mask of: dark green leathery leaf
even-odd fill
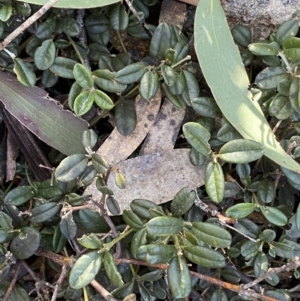
[[[275,37],[277,42],[281,45],[289,38],[291,37],[295,37],[297,35],[299,28],[298,22],[295,20],[289,20],[285,22],[277,29]]]
[[[63,216],[62,217],[59,225],[60,227],[61,232],[67,239],[71,239],[74,238],[77,232],[77,225],[74,220],[73,217],[72,212],[70,212]]]
[[[108,92],[115,93],[119,93],[126,89],[126,85],[117,82],[116,77],[116,72],[112,72],[106,69],[104,70],[100,69],[98,69],[92,72],[95,84],[101,89]]]
[[[139,230],[133,235],[131,243],[131,252],[134,258],[138,259],[137,253],[139,247],[144,245],[148,242],[147,241],[146,237],[147,233],[145,228],[143,228]]]
[[[199,124],[194,122],[189,122],[183,125],[183,132],[187,140],[191,145],[194,148],[200,153],[206,156],[208,156],[211,152],[210,146],[208,142],[210,138],[210,134],[206,128]]]
[[[286,216],[283,212],[276,208],[267,206],[261,206],[260,209],[262,213],[267,220],[275,225],[279,226],[283,226],[286,225],[287,221],[288,221]]]
[[[68,105],[70,109],[74,110],[74,103],[77,97],[83,92],[83,88],[75,81],[71,87],[70,92],[69,90],[68,101]]]
[[[89,130],[84,131],[82,135],[82,143],[86,149],[87,148],[90,147],[92,149],[96,144],[98,139],[98,135],[97,134],[93,129],[89,129]]]
[[[50,203],[41,204],[41,205],[34,208],[31,211],[30,221],[36,223],[40,223],[48,220],[54,216],[55,214],[59,212],[62,206],[54,202],[50,202]]]
[[[280,50],[280,49],[279,45],[275,42],[273,42],[268,44],[266,43],[253,43],[249,45],[248,46],[249,49],[254,55],[261,56],[277,55]]]
[[[223,289],[218,288],[218,289],[214,291],[210,299],[210,301],[228,301],[228,299],[226,294]]]
[[[149,211],[152,208],[157,208],[157,205],[154,203],[148,200],[140,199],[134,199],[130,204],[130,206],[131,210],[141,218],[143,219],[150,220],[151,218]]]
[[[35,192],[33,188],[29,186],[20,186],[11,190],[5,195],[4,199],[4,203],[6,204],[18,206],[23,204],[28,201],[35,196]]]
[[[123,99],[116,105],[115,110],[115,117],[116,125],[118,130],[122,135],[126,136],[132,133],[136,127],[137,117],[135,109],[135,102],[131,99]]]
[[[60,253],[65,246],[66,246],[67,240],[62,234],[60,230],[60,228],[58,224],[55,228],[53,236],[52,245],[53,249],[55,253]]]
[[[292,107],[295,111],[298,111],[300,108],[300,82],[299,78],[294,78],[291,84],[289,93],[289,97],[290,103]]]
[[[54,60],[54,62],[50,68],[51,71],[55,74],[63,78],[72,79],[74,79],[73,70],[74,67],[77,62],[71,59],[64,57],[56,57]]]
[[[45,70],[51,67],[54,62],[56,52],[56,48],[54,43],[52,39],[48,39],[48,40],[43,41],[42,46],[38,47],[34,54],[34,61],[37,67],[41,70]]]
[[[104,261],[104,269],[108,277],[115,286],[119,287],[123,285],[124,283],[122,279],[122,277],[118,269],[112,254],[110,252],[106,251],[104,254],[103,263]]]
[[[98,253],[98,251],[93,251],[83,255],[77,260],[70,273],[69,278],[69,283],[71,287],[75,289],[79,289],[89,284],[95,277],[99,271],[101,267],[102,257],[103,257],[103,253]]]
[[[79,116],[83,115],[88,112],[91,108],[94,102],[94,94],[89,91],[83,91],[77,96],[74,102],[73,108],[76,115]]]
[[[151,245],[147,248],[146,261],[151,264],[165,263],[170,261],[176,254],[176,249],[174,245],[169,245],[158,243]]]
[[[161,60],[165,58],[165,51],[170,48],[171,48],[171,40],[172,35],[170,26],[167,24],[163,22],[161,22],[156,29],[151,40],[150,47],[150,55],[151,57],[156,59]]]
[[[271,116],[275,116],[277,119],[281,120],[288,119],[291,115],[293,111],[291,105],[291,103],[288,97],[279,94],[275,96],[271,103],[269,107],[269,112]]]
[[[126,10],[125,6],[122,4],[118,4],[111,10],[110,15],[110,22],[113,29],[118,31],[123,30],[124,30],[127,28],[129,20]]]
[[[257,196],[259,200],[265,203],[269,203],[273,201],[275,197],[276,193],[275,187],[273,182],[267,179],[263,179],[265,180],[260,181],[258,185]]]
[[[159,87],[159,81],[158,74],[154,71],[148,70],[142,77],[140,83],[139,90],[141,94],[142,97],[148,100],[155,96],[156,93]]]
[[[192,288],[192,281],[190,272],[188,267],[184,259],[180,256],[175,256],[171,261],[167,269],[168,281],[170,289],[174,298],[184,298],[189,296],[191,292]]]
[[[2,4],[1,8],[0,9],[0,20],[4,22],[8,21],[11,16],[12,12],[12,5],[9,3],[5,4]]]
[[[222,200],[224,195],[225,185],[225,181],[223,171],[221,165],[217,162],[215,163],[211,162],[206,166],[205,175],[205,188],[208,195],[211,199],[212,201],[216,203],[220,203]]]
[[[96,89],[92,91],[92,94],[94,98],[94,102],[98,105],[99,108],[106,110],[111,110],[114,106],[114,104],[111,98],[105,93],[97,89]]]
[[[241,24],[237,24],[232,28],[231,32],[234,39],[237,43],[245,47],[246,47],[251,43],[252,39],[252,35],[251,30],[250,28],[246,26]]]
[[[223,146],[220,149],[218,157],[222,160],[232,163],[247,163],[258,159],[263,155],[265,150],[263,146],[259,143],[255,141],[243,139],[237,139],[227,143]]]
[[[171,203],[171,212],[173,216],[178,217],[179,217],[186,213],[192,206],[194,202],[196,196],[195,191],[191,191],[186,187],[180,190],[175,196],[172,202]]]
[[[214,118],[218,116],[220,116],[221,113],[217,105],[213,99],[208,97],[198,97],[191,101],[191,103],[193,108],[196,112],[202,116]]]
[[[133,211],[129,210],[124,210],[123,213],[123,218],[127,225],[128,224],[131,228],[136,229],[140,229],[144,226],[142,221]]]
[[[124,84],[130,84],[139,81],[146,71],[144,63],[140,62],[137,62],[124,67],[116,73],[116,79],[119,83]]]
[[[263,70],[257,75],[255,79],[255,83],[259,88],[264,89],[272,89],[277,88],[277,86],[280,81],[288,79],[288,75],[286,72],[286,68],[280,66],[276,66],[274,67],[268,67]]]
[[[241,203],[232,206],[226,210],[226,214],[229,218],[230,217],[237,219],[243,218],[247,216],[252,213],[255,209],[255,204],[249,203]]]
[[[99,233],[103,233],[107,231],[109,229],[107,224],[104,219],[98,212],[92,211],[90,209],[86,208],[81,210],[80,209],[78,216],[79,221],[78,221],[86,231],[90,232]]]
[[[178,218],[166,216],[159,216],[161,217],[156,217],[152,219],[145,224],[145,226],[149,235],[158,236],[168,236],[176,234],[182,230],[183,228],[183,221]]]
[[[28,87],[31,87],[35,85],[36,81],[36,77],[34,73],[28,67],[20,58],[15,58],[14,61],[14,71],[16,74],[19,81],[19,82]]]
[[[84,65],[77,63],[74,66],[73,70],[73,74],[76,81],[82,88],[87,89],[87,90],[92,88],[94,85],[94,81],[90,71]]]
[[[55,176],[58,181],[66,182],[71,181],[75,179],[85,170],[88,160],[84,154],[74,154],[64,159],[55,170]]]
[[[226,248],[230,247],[232,238],[230,233],[226,230],[217,225],[211,224],[207,222],[194,222],[191,229],[192,233],[196,236],[196,238],[206,243],[207,244],[215,247]]]
[[[30,227],[26,227],[22,228],[20,233],[14,238],[10,244],[10,250],[16,258],[21,259],[26,259],[32,256],[34,253],[38,248],[40,244],[41,235],[38,231]]]
[[[220,253],[211,249],[206,247],[194,246],[185,246],[183,250],[185,256],[191,261],[203,267],[216,268],[224,267],[226,263],[225,264],[225,259],[223,255]]]
[[[121,211],[120,212],[120,207],[118,201],[111,195],[107,197],[106,201],[106,205],[109,211],[112,215],[119,215]],[[105,193],[108,194],[110,193],[113,194],[112,190]]]

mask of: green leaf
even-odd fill
[[[55,172],[55,176],[58,181],[67,182],[74,180],[84,171],[87,165],[88,161],[87,157],[83,154],[75,154],[63,159],[57,168],[56,168]]]
[[[280,94],[277,94],[274,98],[269,107],[269,112],[271,116],[275,116],[276,118],[280,120],[284,120],[289,118],[293,112],[289,98]]]
[[[189,122],[183,125],[183,132],[185,137],[191,146],[197,151],[205,156],[209,156],[211,152],[210,145],[208,141],[210,138],[210,134],[207,129],[198,123],[194,122]]]
[[[82,137],[82,143],[86,149],[87,148],[90,147],[92,149],[96,144],[98,140],[98,136],[96,132],[92,129],[90,129],[85,131],[84,130]]]
[[[188,267],[184,259],[180,256],[175,256],[171,261],[167,269],[168,282],[172,295],[175,299],[184,298],[188,297],[190,295],[192,288],[192,278]]]
[[[292,107],[295,111],[299,111],[300,109],[300,82],[299,78],[294,78],[292,82],[290,87],[289,96],[290,103]]]
[[[258,199],[264,203],[269,203],[273,201],[276,195],[276,191],[273,182],[267,179],[265,179],[261,181],[260,180],[257,191],[257,195]]]
[[[191,101],[191,104],[195,112],[202,116],[214,118],[220,116],[221,113],[217,105],[213,99],[208,97],[197,97]]]
[[[77,63],[74,65],[73,74],[75,79],[78,84],[83,88],[88,90],[92,88],[94,85],[94,81],[90,71],[84,65]]]
[[[252,96],[248,88],[250,84],[248,76],[243,66],[238,49],[234,44],[230,31],[226,22],[225,14],[219,1],[201,0],[197,8],[195,18],[195,49],[200,63],[201,69],[208,84],[220,109],[226,118],[240,133],[244,138],[254,140],[263,145],[265,149],[265,155],[278,164],[294,171],[300,173],[300,167],[293,159],[284,152],[277,140],[264,116],[259,104],[252,100]],[[276,82],[275,88],[277,87],[277,83],[288,77],[285,68],[280,67],[280,81]]]
[[[184,99],[182,96],[183,95],[174,95],[170,90],[168,86],[163,82],[161,85],[163,92],[167,99],[175,106],[179,108],[182,108],[186,106]]]
[[[242,245],[241,249],[241,253],[245,258],[245,260],[249,260],[256,256],[256,255],[259,251],[259,248],[260,244],[256,242],[251,241],[247,241]]]
[[[108,70],[103,70],[99,69],[92,72],[95,84],[101,89],[108,92],[115,93],[119,93],[126,89],[126,85],[120,83],[116,81],[116,72],[112,72]]]
[[[106,201],[106,205],[109,211],[112,215],[120,215],[121,210],[118,202],[115,198],[110,195],[110,196],[107,197]],[[113,194],[113,192],[111,191],[107,191],[106,194]]]
[[[144,225],[142,221],[133,211],[129,210],[124,210],[123,213],[123,218],[127,225],[128,224],[131,228],[135,229],[139,229],[143,228]]]
[[[259,143],[255,141],[243,139],[238,139],[226,143],[225,145],[221,147],[218,157],[222,160],[231,163],[246,163],[257,160],[258,159],[263,155],[265,150],[263,146]]]
[[[12,12],[12,5],[10,4],[2,4],[1,8],[0,9],[0,20],[4,22],[8,21],[11,16]]]
[[[257,75],[255,79],[255,83],[259,88],[263,90],[268,89],[275,89],[281,81],[289,79],[289,75],[287,74],[286,69],[285,67],[277,66],[270,66],[272,67],[268,67],[263,70]]]
[[[283,212],[278,209],[273,207],[263,206],[261,207],[260,208],[262,213],[267,220],[273,224],[278,226],[282,226],[286,225],[287,221],[288,221],[286,216]]]
[[[41,204],[41,205],[32,209],[31,212],[30,221],[36,223],[40,223],[48,220],[54,216],[54,215],[60,211],[62,206],[57,204],[58,203],[51,202],[49,203]]]
[[[91,108],[94,102],[94,94],[90,91],[83,91],[75,99],[73,108],[76,115],[79,116],[83,115],[88,112]]]
[[[104,218],[97,212],[91,211],[90,209],[86,208],[81,210],[80,210],[78,215],[79,221],[78,221],[86,231],[90,232],[99,233],[103,233],[107,232],[109,228]]]
[[[153,209],[157,208],[157,205],[153,202],[143,199],[134,199],[130,204],[130,206],[131,210],[141,218],[144,219],[149,220],[152,218],[149,212],[149,211],[152,207]]]
[[[53,236],[52,244],[53,250],[56,253],[60,253],[65,246],[66,246],[67,240],[62,234],[60,230],[60,228],[58,224],[55,228]]]
[[[287,169],[283,167],[281,167],[282,170],[285,176],[286,176],[289,183],[292,187],[298,190],[300,190],[300,177],[299,173],[297,173],[291,170]]]
[[[194,203],[195,198],[196,196],[195,191],[190,191],[190,189],[186,187],[180,190],[175,196],[172,202],[171,203],[171,212],[173,216],[178,217],[182,216],[184,214],[191,208]]]
[[[97,153],[92,153],[91,157],[92,159],[92,163],[95,170],[100,174],[106,174],[108,167],[107,163],[103,158],[102,156]]]
[[[36,77],[34,73],[28,68],[27,64],[24,63],[22,59],[18,58],[17,58],[15,59],[14,60],[14,69],[13,69],[17,76],[19,82],[23,84],[23,85],[27,87],[31,87],[35,85],[36,81]]]
[[[151,245],[147,248],[146,261],[151,264],[165,263],[170,261],[176,254],[176,249],[174,245],[168,245],[160,243],[156,243],[152,245]]]
[[[298,22],[295,20],[289,20],[287,21],[280,25],[281,26],[277,29],[275,37],[276,41],[281,45],[285,42],[285,40],[291,37],[295,37],[297,35],[299,28]]]
[[[82,288],[90,283],[95,277],[99,271],[101,267],[101,260],[102,262],[103,253],[98,253],[98,251],[93,251],[83,255],[77,260],[70,273],[69,278],[69,283],[71,287],[75,289],[79,289]]]
[[[210,299],[210,301],[228,301],[228,299],[226,294],[223,289],[218,288],[218,289],[214,291]]]
[[[118,269],[112,254],[110,252],[106,251],[104,254],[104,259],[103,257],[104,264],[104,268],[107,275],[110,280],[115,286],[119,287],[123,285],[124,283],[122,279],[122,277]]]
[[[110,15],[110,22],[113,29],[117,31],[124,30],[127,28],[129,20],[126,10],[125,6],[122,4],[118,4],[111,10]]]
[[[248,46],[249,49],[254,55],[261,56],[277,55],[280,50],[280,49],[279,45],[275,42],[273,42],[268,44],[264,43],[253,43]]]
[[[167,86],[171,86],[175,84],[176,82],[176,74],[174,70],[174,69],[169,66],[165,65],[162,65],[161,70],[162,75],[165,83],[166,83]]]
[[[78,0],[61,0],[59,1],[52,6],[56,7],[65,8],[71,9],[69,8],[79,9],[86,8],[101,7],[113,4],[118,2],[121,0],[101,0],[100,4],[98,0],[91,0],[83,2],[84,1]],[[27,1],[19,0],[17,1],[23,2],[30,3],[38,5],[44,5],[49,1],[47,0],[31,0]]]
[[[124,84],[129,84],[134,83],[139,81],[146,71],[144,63],[140,62],[136,63],[134,63],[124,67],[116,73],[116,79],[119,83]]]
[[[260,252],[259,252],[256,257],[254,263],[254,273],[256,277],[259,277],[264,274],[268,271],[268,267],[269,265],[267,256],[264,253]]]
[[[198,81],[193,73],[187,70],[183,70],[180,75],[184,80],[185,84],[184,89],[182,95],[181,95],[187,105],[191,105],[191,104],[194,100],[196,98],[199,96],[200,89]]]
[[[141,94],[142,97],[148,100],[149,100],[153,97],[154,97],[159,87],[159,81],[158,74],[154,71],[148,70],[142,77],[140,83],[139,90]]]
[[[234,26],[231,31],[233,37],[236,43],[237,43],[245,47],[246,47],[251,43],[252,39],[252,35],[251,30],[250,28],[246,26],[241,24],[238,24]]]
[[[297,209],[295,217],[296,226],[299,231],[300,229],[300,203],[297,208]]]
[[[150,51],[149,49],[150,55],[151,57],[158,60],[162,60],[165,58],[165,54],[166,50],[172,47],[171,43],[172,39],[172,35],[170,26],[164,22],[161,22],[157,27],[152,37],[150,45]]]
[[[38,231],[30,227],[25,227],[23,228],[22,228],[20,233],[11,241],[10,246],[10,250],[15,257],[19,259],[26,259],[32,256],[38,248],[40,244],[41,235]]]
[[[117,128],[120,133],[125,136],[130,135],[134,130],[136,126],[137,121],[137,117],[135,107],[135,102],[131,99],[123,99],[116,105],[115,110],[115,120]]]
[[[36,49],[36,50],[34,54],[34,61],[36,66],[41,70],[45,70],[50,68],[54,62],[56,52],[56,48],[54,43],[52,39],[48,39],[48,40],[43,41],[42,45]]]
[[[4,199],[4,204],[7,204],[17,206],[21,205],[25,203],[31,199],[35,196],[35,191],[29,186],[20,186],[10,190],[5,196]]]
[[[173,217],[165,216],[160,216],[152,219],[145,224],[147,231],[148,235],[159,236],[170,236],[176,234],[182,230],[183,228],[183,222],[181,219]]]
[[[71,59],[64,57],[56,57],[54,61],[54,62],[50,68],[51,71],[58,76],[68,79],[74,79],[73,71],[74,67],[77,62]]]
[[[196,246],[185,246],[183,250],[185,256],[192,262],[204,267],[213,268],[220,268],[225,266],[225,260],[224,256],[220,253],[211,249],[206,247]]]
[[[231,217],[235,219],[238,219],[243,218],[247,216],[252,213],[255,209],[255,204],[251,203],[241,203],[232,206],[226,210],[226,216]]]
[[[143,228],[139,230],[133,235],[131,243],[131,252],[134,258],[138,259],[137,255],[138,253],[138,249],[139,247],[147,244],[146,234],[147,236],[146,228]]]
[[[212,201],[216,203],[220,203],[223,199],[225,187],[225,183],[223,171],[221,165],[217,162],[215,163],[211,162],[206,166],[205,175],[205,188],[208,195]]]
[[[97,89],[96,89],[92,91],[92,94],[94,98],[95,103],[102,109],[107,110],[111,110],[114,106],[114,104],[110,97],[105,93]]]
[[[228,231],[224,229],[219,226],[205,222],[194,222],[193,221],[191,230],[192,232],[196,237],[198,239],[211,246],[223,248],[229,248],[231,244],[232,239],[231,235]]]
[[[55,30],[57,22],[57,19],[52,16],[49,16],[49,17],[45,19],[45,21],[41,23],[37,23],[37,28],[35,32],[36,37],[41,40],[47,39],[51,38],[51,36]]]
[[[59,224],[61,233],[64,234],[62,235],[68,239],[72,239],[76,236],[77,232],[77,225],[74,220],[72,212],[70,212],[63,216],[62,216],[61,220]]]

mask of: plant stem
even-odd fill
[[[10,34],[4,39],[0,45],[0,51],[2,50],[11,42],[21,33],[25,30],[36,21],[49,10],[52,6],[56,4],[59,0],[49,0],[49,1],[23,23],[18,27]]]
[[[66,35],[69,41],[73,47],[82,64],[85,65],[85,62],[75,43],[71,37],[67,34]]]
[[[118,37],[120,43],[123,50],[126,54],[128,53],[123,41],[122,37],[121,36],[119,31],[117,30],[116,29],[116,33]]]

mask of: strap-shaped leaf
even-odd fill
[[[244,138],[254,140],[263,145],[265,149],[265,155],[278,164],[294,171],[300,173],[300,167],[292,158],[285,153],[276,139],[258,103],[252,100],[251,94],[248,89],[250,83],[242,62],[238,49],[234,43],[222,7],[219,0],[201,0],[196,10],[195,23],[195,49],[200,63],[201,69],[207,82],[210,87],[216,101],[227,120],[241,133]],[[282,73],[286,72],[284,67]]]
[[[211,224],[207,222],[194,222],[191,229],[192,233],[196,236],[196,238],[202,241],[211,246],[223,248],[227,248],[230,247],[232,238],[230,233],[226,230],[217,225]]]
[[[169,286],[173,297],[176,299],[188,297],[191,292],[192,286],[192,282],[190,272],[188,267],[184,259],[180,256],[175,256],[172,260],[169,265],[167,270],[168,280]]]
[[[255,141],[243,139],[237,139],[227,143],[223,146],[221,148],[218,156],[220,159],[230,163],[247,163],[256,160],[261,157],[264,153],[265,150],[263,146],[259,143]]]
[[[93,251],[83,255],[77,260],[70,273],[69,279],[69,283],[71,287],[75,289],[79,289],[89,284],[95,277],[99,271],[100,270],[103,254],[104,253],[98,253],[98,251]]]

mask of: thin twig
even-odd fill
[[[279,300],[256,292],[250,289],[244,289],[244,285],[237,285],[226,282],[209,276],[192,271],[191,270],[191,275],[199,279],[201,279],[211,283],[217,286],[222,287],[235,292],[239,294],[240,295],[245,295],[251,298],[254,298],[255,300],[260,299],[264,301],[279,301]],[[167,264],[149,264],[148,262],[140,260],[130,259],[124,258],[120,258],[116,260],[117,265],[118,264],[125,263],[145,266],[161,269],[167,270],[168,266]]]
[[[2,50],[20,34],[36,21],[49,10],[52,6],[56,4],[59,0],[49,0],[48,2],[35,13],[30,17],[23,23],[18,27],[10,34],[4,39],[0,45],[0,51]]]
[[[20,270],[22,262],[20,260],[18,264],[17,265],[17,266],[13,279],[12,279],[10,284],[2,300],[3,301],[8,301],[14,287],[16,283],[17,279],[19,275]]]
[[[246,290],[251,287],[255,285],[264,280],[273,274],[278,274],[284,271],[288,271],[297,269],[300,265],[300,262],[299,257],[294,257],[291,262],[287,263],[287,264],[277,268],[270,268],[266,273],[261,276],[257,278],[253,281],[247,284],[243,285],[243,289]]]
[[[62,270],[58,280],[55,286],[51,300],[51,301],[55,301],[57,297],[58,293],[63,281],[64,280],[66,276],[68,271],[68,267],[67,265],[63,265],[62,268]]]
[[[117,301],[106,289],[95,280],[94,280],[90,283],[106,300],[111,301]]]

